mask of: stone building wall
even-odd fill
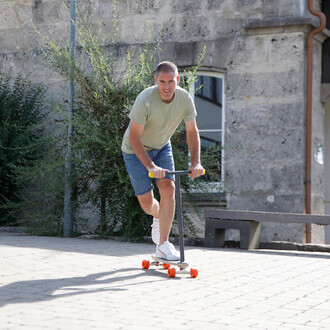
[[[209,47],[209,56],[204,66],[225,70],[226,54],[232,45],[233,38],[251,21],[278,18],[287,18],[304,17],[306,13],[304,1],[298,0],[281,0],[277,1],[255,0],[205,0],[201,1],[181,0],[162,1],[158,0],[117,0],[120,37],[119,42],[126,44],[133,44],[143,42],[146,22],[155,30],[163,26],[163,54],[183,62],[179,65],[192,65],[192,55],[190,49],[185,50],[185,44],[206,42]],[[62,0],[5,0],[0,3],[0,54],[12,65],[27,71],[29,65],[22,65],[31,62],[31,51],[37,50],[42,45],[36,29],[55,40],[62,40],[64,44],[69,38],[69,16]],[[103,20],[105,33],[112,30],[113,4],[111,0],[77,0],[78,5],[82,4],[95,13],[95,17]],[[167,48],[167,44],[176,44],[176,48]],[[209,41],[222,40],[216,44],[211,44]],[[70,1],[63,1],[68,5]],[[182,57],[180,53],[184,53]]]
[[[325,139],[326,129],[329,129],[330,127],[326,127],[325,112],[325,106],[322,102],[321,97],[321,92],[322,88],[321,84],[322,68],[322,44],[324,40],[321,35],[314,40],[313,62],[313,88],[312,121],[312,214],[325,214],[325,197],[326,171],[330,167],[326,168],[325,155]],[[324,243],[324,227],[322,226],[312,225],[312,240]]]
[[[225,179],[227,187],[235,194],[227,196],[229,209],[238,209],[304,213],[305,139],[306,39],[312,23],[319,24],[307,11],[307,0],[203,0],[199,1],[183,0],[117,0],[118,17],[120,34],[119,42],[123,45],[144,43],[145,37],[145,24],[149,21],[152,31],[163,29],[160,60],[168,59],[176,62],[180,69],[188,68],[194,65],[204,45],[207,49],[202,69],[207,72],[220,72],[224,74],[225,88],[226,129],[225,133],[226,153]],[[42,43],[35,28],[57,41],[67,42],[69,35],[69,20],[68,11],[61,0],[9,0],[0,2],[0,58],[16,71],[30,72],[32,80],[48,84],[50,94],[56,98],[60,94],[63,83],[40,64],[38,53]],[[324,110],[319,97],[322,47],[321,41],[315,41],[314,88],[313,146],[323,143],[324,136],[323,131]],[[304,241],[304,227],[295,225],[285,227],[274,224],[262,228],[262,240],[291,240],[299,242]],[[82,3],[104,21],[105,36],[113,27],[113,4],[111,0],[91,0],[87,1],[77,1],[78,5]],[[313,161],[313,213],[323,213],[324,168]],[[321,1],[315,1],[315,8],[319,10]],[[321,232],[314,240],[322,240]]]
[[[305,36],[303,32],[294,31],[290,32],[274,31],[266,28],[243,35],[237,45],[238,49],[234,49],[232,58],[227,73],[227,88],[226,139],[227,143],[226,156],[228,160],[226,175],[227,183],[238,195],[230,198],[228,202],[229,208],[235,209],[283,212],[302,212],[304,208],[303,192],[304,188],[304,134],[305,100],[304,96],[305,82],[304,76],[305,60],[304,56]],[[272,240],[276,239],[285,240],[299,240],[302,228],[296,232],[295,237],[291,231],[279,234],[281,228],[272,229],[266,235],[264,227],[262,240]]]

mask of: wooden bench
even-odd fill
[[[260,212],[252,211],[241,211],[217,209],[204,210],[205,220],[205,247],[224,247],[226,229],[238,229],[240,232],[240,249],[255,249],[259,247],[260,237],[260,222],[304,223],[324,225],[330,225],[330,215],[314,215],[291,213]]]

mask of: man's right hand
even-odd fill
[[[164,178],[167,172],[169,172],[169,170],[165,169],[162,168],[155,165],[156,166],[150,167],[149,166],[148,171],[152,173],[154,178],[160,179]]]

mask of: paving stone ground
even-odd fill
[[[183,273],[172,279],[168,278],[165,270],[153,268],[145,271],[141,266],[142,259],[148,259],[154,251],[154,245],[125,243],[112,240],[100,240],[42,237],[0,233],[0,329],[172,329],[330,329],[330,254],[309,252],[257,250],[248,251],[237,249],[216,249],[193,247],[186,247],[186,261],[199,270],[199,278],[193,279]]]

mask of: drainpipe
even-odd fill
[[[308,8],[311,14],[320,18],[321,24],[319,28],[315,29],[309,33],[307,40],[307,88],[306,111],[306,162],[305,185],[305,214],[311,214],[311,181],[312,147],[312,96],[313,92],[312,88],[313,68],[313,39],[315,35],[321,32],[325,28],[326,24],[326,17],[322,12],[314,10],[314,0],[308,0]],[[306,224],[306,243],[311,243],[311,236],[312,232],[311,228],[311,224]]]

